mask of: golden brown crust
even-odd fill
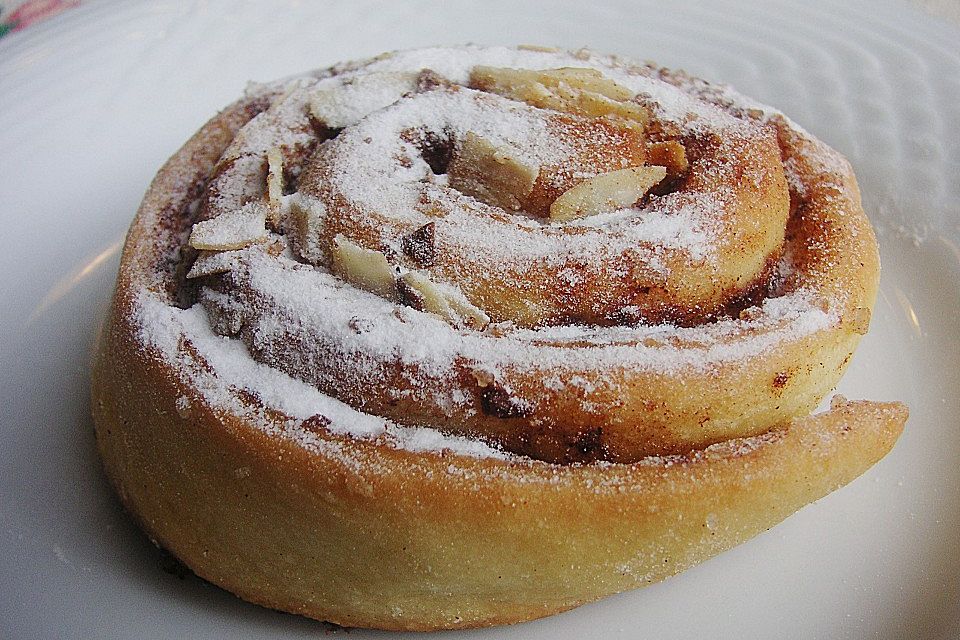
[[[819,283],[825,298],[843,300],[842,320],[741,372],[733,361],[686,380],[681,392],[673,375],[632,372],[643,382],[606,403],[616,408],[601,419],[638,428],[612,430],[628,441],[605,440],[606,452],[644,449],[644,457],[631,464],[554,464],[516,456],[474,457],[447,450],[410,451],[387,440],[335,434],[319,415],[310,446],[290,433],[291,416],[265,405],[247,389],[230,386],[225,392],[237,406],[252,405],[257,418],[210,399],[206,391],[225,382],[183,333],[172,355],[144,339],[144,297],[172,307],[190,296],[174,260],[197,213],[191,207],[210,177],[225,174],[218,162],[243,125],[267,107],[268,98],[253,96],[230,107],[208,123],[162,169],[148,191],[125,245],[112,311],[102,334],[94,370],[93,405],[98,444],[107,473],[126,507],[153,538],[201,576],[252,602],[348,626],[424,630],[506,624],[549,615],[610,594],[661,580],[758,534],[804,505],[851,481],[891,450],[908,415],[903,405],[837,400],[827,413],[803,418],[832,387],[865,327],[876,291],[877,247],[860,206],[854,175],[840,159],[828,180],[812,181],[786,233],[810,239],[796,246],[797,262],[825,277]],[[570,432],[547,431],[535,449],[542,458],[563,460],[577,457],[568,444],[592,426],[579,398],[558,393],[548,399],[552,411],[569,417]],[[823,168],[814,159],[828,151],[774,118],[781,145],[798,172],[814,178]],[[754,414],[753,429],[697,420],[706,396],[721,397],[711,416]],[[526,437],[512,448],[522,451],[537,434],[530,423],[512,426],[507,418],[502,441]],[[517,369],[506,382],[517,394],[537,386],[536,371]],[[781,402],[773,419],[759,397]],[[658,395],[674,403],[670,414],[650,398]],[[485,398],[495,412],[502,398]],[[756,388],[758,395],[745,397],[741,388]],[[798,367],[797,362],[817,362],[820,368]],[[661,459],[648,453],[680,453]],[[805,391],[782,395],[792,385]]]
[[[348,626],[422,630],[504,624],[549,615],[616,592],[657,582],[766,530],[800,507],[851,481],[890,450],[907,416],[903,405],[859,402],[841,403],[825,414],[795,420],[786,431],[752,441],[734,441],[681,458],[632,465],[568,466],[488,460],[431,452],[415,453],[338,437],[336,455],[307,451],[296,443],[267,434],[236,417],[215,411],[140,345],[131,326],[123,321],[123,293],[102,340],[94,384],[94,408],[100,452],[118,493],[151,536],[201,576],[253,602]],[[190,398],[189,414],[177,409],[176,398]]]

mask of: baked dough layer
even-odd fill
[[[118,320],[119,306],[103,339],[96,372],[94,402],[98,441],[106,469],[123,502],[151,537],[202,577],[254,603],[344,625],[402,630],[424,630],[506,624],[550,615],[611,594],[657,582],[761,533],[802,507],[854,479],[891,449],[907,415],[903,405],[840,401],[826,414],[798,419],[770,435],[728,442],[694,454],[627,465],[560,466],[543,463],[493,460],[433,452],[411,452],[351,438],[331,438],[332,451],[311,451],[209,406],[163,364],[142,349],[130,326]],[[191,411],[183,418],[176,398],[190,397]]]
[[[178,320],[185,314],[176,257],[184,243],[196,200],[216,177],[221,157],[243,126],[268,106],[268,94],[238,102],[214,118],[171,159],[154,180],[127,238],[111,312],[102,335],[94,367],[93,406],[98,445],[108,475],[125,505],[152,538],[201,576],[252,602],[348,626],[422,630],[505,624],[549,615],[601,597],[661,580],[758,534],[806,504],[853,480],[889,451],[902,430],[908,411],[897,403],[835,401],[825,414],[779,420],[760,432],[671,455],[643,457],[626,465],[599,461],[564,465],[488,449],[469,452],[458,439],[418,448],[386,431],[363,435],[273,401],[266,392],[216,366],[210,343],[229,348],[238,341],[194,332]],[[834,329],[842,342],[834,353],[840,370],[865,326],[848,324]],[[875,276],[845,298],[853,312],[875,294]],[[828,183],[819,197],[842,218],[849,202]],[[826,272],[845,257],[820,253],[813,242],[797,249],[820,255]],[[778,127],[779,136],[798,135],[794,149],[812,143],[786,125]],[[822,286],[838,292],[849,286],[838,274]],[[809,162],[809,154],[798,153],[791,163]],[[871,256],[869,228],[863,255]],[[792,224],[803,225],[811,217],[799,215]],[[854,194],[853,174],[845,175]]]

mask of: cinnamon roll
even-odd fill
[[[848,161],[781,115],[723,87],[668,70],[584,51],[459,47],[393,53],[249,89],[247,95],[213,118],[159,171],[129,232],[113,304],[95,363],[93,397],[99,447],[109,476],[125,504],[149,534],[201,576],[257,603],[345,625],[394,629],[437,629],[510,623],[542,616],[664,578],[751,537],[861,474],[891,449],[908,416],[902,404],[833,399],[829,411],[810,415],[840,378],[869,322],[880,270],[876,243]]]

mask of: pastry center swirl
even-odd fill
[[[532,64],[499,67],[500,51],[471,49],[470,57],[430,69],[411,52],[276,86],[227,148],[209,177],[189,240],[185,295],[193,288],[216,332],[240,340],[253,358],[379,420],[473,438],[511,452],[550,462],[635,461],[650,455],[680,453],[736,437],[755,435],[813,409],[837,381],[868,321],[876,282],[875,247],[847,164],[829,149],[792,127],[785,119],[734,105],[719,88],[665,70],[621,65],[617,60],[535,52],[509,54]]]
[[[763,289],[782,247],[789,200],[775,136],[762,127],[740,122],[721,127],[693,127],[684,135],[670,135],[630,93],[591,70],[561,69],[538,72],[515,70],[497,85],[500,70],[480,67],[471,76],[474,87],[442,85],[405,95],[395,103],[348,126],[318,149],[301,177],[292,234],[303,258],[331,269],[354,284],[423,310],[439,313],[458,326],[482,328],[489,323],[509,322],[521,327],[672,322],[689,325],[736,314],[757,291]],[[550,101],[529,87],[536,84]]]

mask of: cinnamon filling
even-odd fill
[[[537,71],[476,66],[467,83],[457,83],[431,70],[361,73],[323,91],[303,86],[250,103],[234,140],[210,175],[195,177],[191,205],[173,213],[169,267],[179,307],[202,303],[216,332],[242,339],[255,359],[309,383],[352,406],[403,424],[424,424],[547,461],[633,460],[652,453],[674,453],[727,438],[727,431],[706,429],[713,419],[650,400],[638,405],[588,368],[551,387],[531,373],[509,373],[510,364],[478,374],[481,355],[457,355],[442,363],[459,382],[447,387],[429,366],[413,364],[394,348],[372,342],[387,322],[393,333],[422,322],[435,322],[482,353],[487,340],[516,341],[520,347],[584,353],[609,345],[631,344],[643,349],[675,349],[721,339],[737,323],[766,322],[763,331],[782,326],[779,319],[766,320],[770,300],[797,292],[797,257],[790,249],[809,196],[785,177],[784,161],[793,145],[782,123],[769,124],[710,106],[677,116],[678,106],[637,94],[597,71],[565,67]],[[303,279],[304,297],[342,290],[349,303],[329,301],[317,318],[302,316],[262,278],[267,272],[301,282],[301,275],[319,279],[316,291]],[[337,343],[334,308],[355,309],[343,323],[345,333],[364,347]],[[791,391],[782,366],[771,377],[777,394]],[[705,430],[701,436],[675,431],[692,420]],[[389,321],[370,310],[395,306]],[[613,409],[601,418],[592,407],[603,404]]]

